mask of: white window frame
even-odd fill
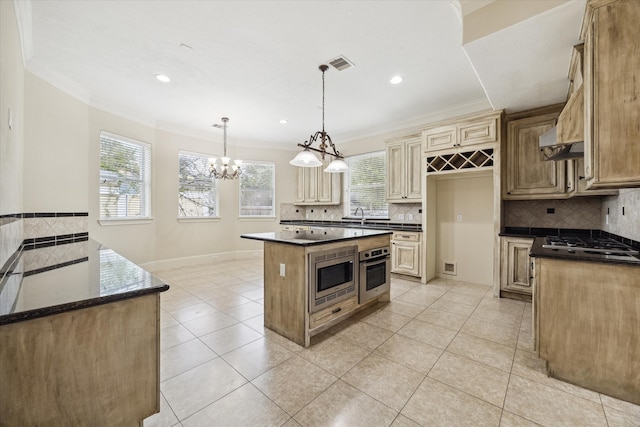
[[[276,176],[275,172],[276,167],[274,162],[262,161],[250,161],[244,160],[242,166],[242,174],[239,179],[238,192],[238,218],[251,218],[258,219],[256,218],[272,219],[276,217],[276,193],[275,184]],[[271,212],[267,215],[242,215],[242,180],[245,175],[248,165],[261,165],[270,166],[272,169],[272,182],[273,184],[271,189],[272,195],[272,199]]]
[[[347,157],[343,160],[349,165],[349,170],[345,172],[344,181],[344,192],[343,196],[344,216],[346,218],[355,218],[360,219],[361,215],[354,215],[354,211],[356,208],[351,208],[351,188],[350,188],[352,168],[351,162],[363,158],[382,155],[385,159],[385,163],[387,161],[384,149],[379,151],[365,153]],[[389,214],[388,203],[386,200],[386,180],[388,177],[382,182],[384,198],[384,204],[387,205],[387,213],[383,216],[380,215],[372,216],[370,210],[368,213],[365,209],[364,216],[365,218],[374,220],[377,219],[389,219]],[[386,177],[386,163],[383,169]]]
[[[199,185],[204,186],[208,184],[212,188],[210,189],[214,194],[214,207],[213,205],[214,212],[210,215],[193,215],[189,216],[181,215],[180,207],[180,203],[178,202],[178,221],[188,220],[220,219],[219,208],[219,191],[218,180],[208,176],[207,179],[201,177],[198,181]],[[187,183],[184,178],[180,176],[180,160],[183,155],[195,157],[204,162],[205,168],[209,168],[209,158],[214,157],[210,155],[183,150],[179,150],[178,155],[178,201],[181,196],[180,189],[183,185]],[[208,170],[206,169],[203,173],[208,174]]]
[[[107,140],[113,141],[132,146],[140,150],[139,157],[140,179],[130,179],[121,175],[119,172],[112,172],[99,170],[100,177],[99,192],[98,196],[100,224],[105,225],[123,224],[133,222],[147,222],[153,219],[151,215],[151,205],[152,199],[151,184],[151,144],[123,136],[110,133],[105,131],[100,131],[100,157],[102,157],[103,149],[103,142]],[[102,206],[103,184],[108,181],[116,179],[120,182],[125,182],[136,183],[140,185],[140,189],[138,193],[141,199],[140,206],[140,215],[127,215],[128,211],[125,207],[125,215],[119,214],[111,216],[104,216]]]

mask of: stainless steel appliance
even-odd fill
[[[390,289],[390,272],[391,268],[390,261],[390,246],[373,249],[360,252],[358,257],[359,261],[359,303],[363,303],[377,297]]]
[[[544,243],[542,244],[542,248],[549,249],[556,251],[562,251],[569,254],[574,254],[593,259],[632,260],[637,258],[640,252],[632,247],[608,237],[595,237],[555,236],[547,236]]]
[[[357,263],[358,253],[358,247],[354,245],[320,251],[309,254],[309,311],[313,313],[357,294],[358,271],[355,267]]]

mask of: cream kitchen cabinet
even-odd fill
[[[421,256],[421,232],[394,232],[392,237],[391,246],[391,272],[419,277],[421,276],[420,262]]]
[[[636,0],[593,0],[588,2],[582,28],[581,37],[584,42],[585,157],[585,171],[588,188],[620,188],[640,186],[640,84],[638,84],[640,65],[640,32],[637,27],[640,20],[640,2]]]
[[[421,202],[422,194],[421,186],[422,176],[422,141],[419,135],[415,135],[408,137],[400,138],[386,142],[387,191],[387,201],[391,203],[396,203],[409,202],[416,203]]]
[[[326,173],[324,170],[332,160],[328,158],[324,160],[322,166],[311,168],[297,167],[297,176],[296,191],[294,199],[294,204],[301,205],[336,205],[340,204],[341,194],[341,174],[337,173]]]
[[[529,256],[530,249],[533,243],[534,238],[510,237],[501,237],[501,267],[500,276],[501,292],[531,295],[533,286],[533,276],[532,261]]]
[[[542,199],[565,198],[569,197],[572,188],[567,188],[566,175],[566,161],[546,161],[543,153],[539,148],[539,137],[554,126],[563,105],[556,105],[507,116],[507,134],[505,152],[506,167],[503,168],[503,199]]]
[[[426,152],[431,152],[443,150],[449,150],[474,145],[499,142],[500,136],[500,119],[502,112],[492,112],[485,114],[472,116],[457,120],[453,122],[443,123],[437,126],[423,129],[422,134]]]

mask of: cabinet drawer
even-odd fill
[[[490,119],[484,120],[458,126],[458,137],[459,145],[467,145],[497,142],[497,121],[494,117]]]
[[[392,240],[401,241],[410,241],[419,242],[420,240],[420,234],[422,233],[412,232],[394,232],[393,235]]]
[[[445,127],[436,128],[423,132],[423,139],[425,143],[425,151],[435,151],[450,148],[456,146],[456,130],[455,126],[447,126]]]
[[[355,309],[357,305],[357,295],[340,302],[330,307],[324,309],[315,313],[310,314],[309,318],[309,329],[313,329],[321,325],[339,317]]]

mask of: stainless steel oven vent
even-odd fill
[[[344,56],[340,56],[334,59],[330,61],[329,60],[329,64],[339,71],[342,71],[356,66]]]

